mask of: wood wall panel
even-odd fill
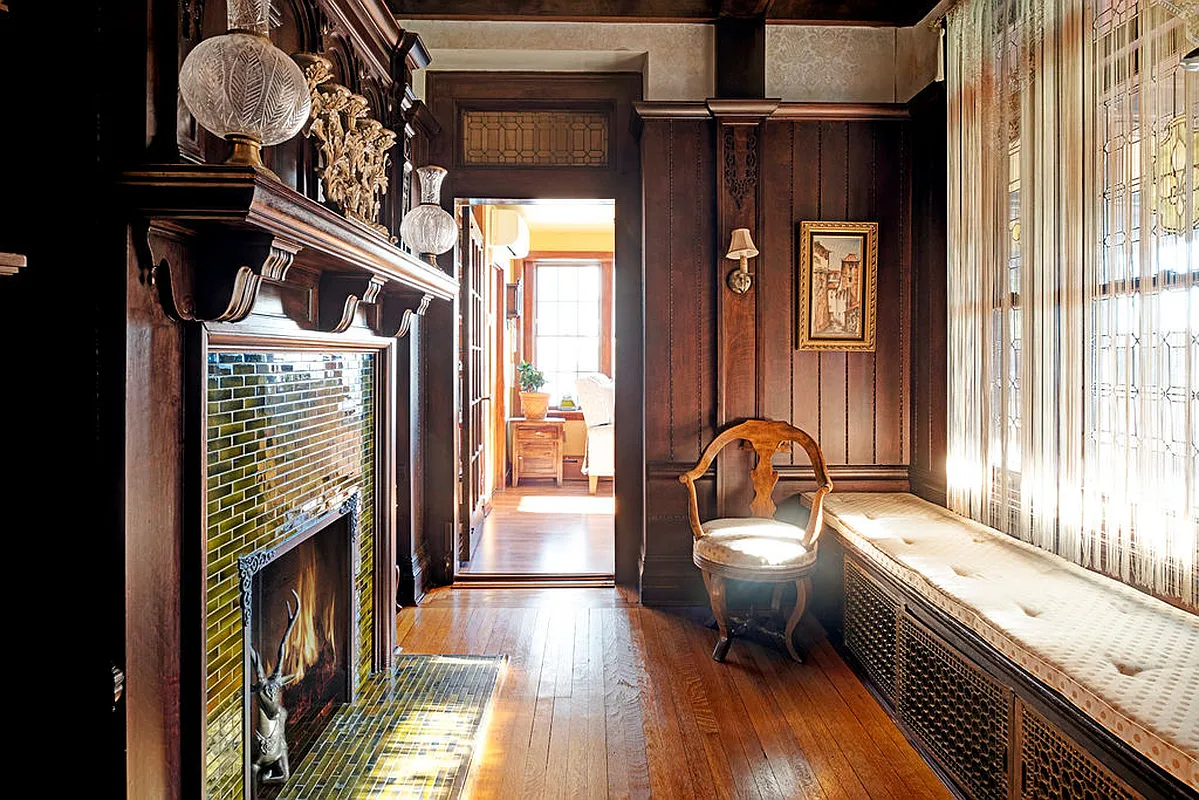
[[[723,278],[734,265],[722,257],[725,246],[712,198],[722,198],[715,162],[717,119],[645,119],[642,138],[646,271],[646,391],[647,526],[642,597],[648,603],[687,602],[703,596],[698,570],[691,564],[691,540],[678,473],[690,467],[714,434],[718,416],[720,375],[724,375],[726,396],[764,416],[789,421],[817,436],[840,490],[907,490],[911,364],[912,228],[910,122],[904,118],[841,120],[769,120],[759,127],[757,222],[749,225],[761,255],[750,263],[756,285],[747,297],[753,304],[752,380],[744,380],[744,362],[727,372],[718,362],[721,337],[739,338],[740,334],[722,330],[731,317],[716,310],[729,302]],[[796,351],[799,223],[820,220],[878,221],[880,227],[876,352],[818,352]],[[777,456],[784,468],[776,502],[812,486],[806,455],[801,452]],[[712,517],[718,509],[715,480],[701,494],[701,516]],[[723,477],[728,514],[738,515],[736,488]]]
[[[691,562],[691,534],[687,521],[686,493],[676,476],[693,465],[708,442],[715,436],[716,373],[716,310],[717,262],[732,263],[717,256],[715,230],[714,122],[705,119],[647,120],[642,132],[643,198],[645,241],[645,437],[647,466],[645,560],[642,576],[642,596],[646,603],[697,602],[702,596],[702,585],[696,582],[697,571]],[[698,489],[703,514],[712,515],[714,508],[714,481],[706,480]]]
[[[912,377],[913,391],[911,397],[912,431],[911,469],[912,491],[933,502],[945,504],[945,464],[947,441],[947,262],[946,235],[947,203],[945,130],[946,126],[946,98],[943,84],[934,84],[912,100],[913,124],[913,250]]]
[[[694,463],[715,433],[715,325],[716,269],[714,183],[712,124],[709,120],[648,120],[642,135],[643,164],[657,166],[644,177],[646,291],[646,461]]]
[[[910,204],[907,198],[909,180],[905,147],[908,123],[899,121],[802,122],[771,121],[766,126],[763,180],[764,207],[758,270],[759,339],[763,412],[770,417],[786,419],[816,435],[830,465],[903,465],[908,391],[907,361],[910,336],[905,329],[910,288]],[[797,309],[799,222],[818,219],[880,222],[880,226],[876,352],[817,353],[794,350]],[[791,463],[806,464],[803,454],[793,455]]]

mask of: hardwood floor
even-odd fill
[[[483,534],[470,562],[458,567],[459,576],[488,575],[591,575],[611,577],[614,569],[614,502],[612,481],[601,480],[596,495],[589,494],[586,481],[570,481],[560,488],[549,482],[522,483],[518,488],[509,487],[494,495],[492,511],[485,520]]]
[[[661,610],[642,607],[617,589],[553,589],[442,589],[431,593],[421,607],[403,610],[398,617],[401,646],[408,652],[506,654],[510,663],[471,781],[471,798],[613,797],[873,798],[950,798],[948,791],[827,642],[821,629],[809,616],[801,627],[808,662],[799,666],[780,653],[737,639],[724,665],[709,658],[717,634],[703,626],[706,610]]]

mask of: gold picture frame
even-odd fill
[[[800,225],[799,305],[798,312],[797,348],[801,350],[837,351],[874,351],[875,333],[877,289],[878,222],[843,222],[803,221]]]

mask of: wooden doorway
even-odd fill
[[[443,197],[533,199],[614,199],[616,251],[614,266],[615,329],[614,370],[620,381],[615,416],[623,421],[617,434],[615,501],[615,581],[628,587],[639,588],[644,545],[645,513],[643,318],[645,305],[642,254],[642,217],[641,154],[634,123],[633,103],[641,99],[642,77],[639,73],[523,73],[431,72],[426,79],[426,102],[443,127],[442,135],[431,141],[427,161],[446,166],[449,172],[443,185]],[[455,581],[462,502],[457,495],[462,447],[429,450],[425,468],[426,516],[423,526],[431,585]],[[565,115],[591,132],[596,148],[562,159],[557,152],[533,152],[515,163],[487,146],[473,147],[471,133],[501,124],[516,114],[521,124],[553,124]],[[423,355],[429,382],[428,430],[431,442],[450,442],[458,433],[461,402],[443,403],[461,389],[459,380],[430,347]],[[428,341],[450,341],[462,334],[456,318],[434,311],[424,322]],[[453,261],[444,257],[442,265],[452,269]]]
[[[613,582],[615,568],[614,495],[614,307],[615,205],[611,199],[502,200],[473,198],[456,200],[461,222],[462,396],[462,523],[458,544],[455,578],[470,581]],[[518,363],[530,361],[544,374],[549,410],[544,420],[525,419],[519,394]],[[482,452],[478,438],[478,390],[469,384],[480,379],[490,394],[483,415]],[[473,459],[482,459],[483,502],[470,508],[472,485],[481,468]],[[476,289],[481,273],[487,283],[485,299]],[[482,229],[482,244],[470,229],[475,224]],[[478,269],[480,251],[487,269]]]
[[[462,327],[460,367],[462,400],[460,442],[461,446],[460,527],[458,538],[458,559],[468,562],[479,542],[490,500],[487,477],[489,462],[485,446],[492,423],[488,349],[488,295],[489,273],[482,231],[471,206],[460,206],[460,245],[457,249],[461,260],[459,265]]]

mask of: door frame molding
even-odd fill
[[[426,102],[442,126],[442,134],[430,143],[429,162],[444,165],[449,171],[443,185],[443,205],[452,208],[457,199],[489,200],[610,199],[616,203],[615,270],[615,347],[614,370],[621,384],[616,394],[615,582],[639,591],[645,532],[644,391],[644,284],[641,162],[633,104],[642,98],[641,73],[465,72],[432,72],[426,80]],[[611,109],[610,150],[607,166],[462,165],[462,112],[482,103],[489,109],[594,110],[600,106]],[[452,442],[453,463],[431,463],[426,475],[426,527],[433,583],[444,585],[454,581],[452,532],[457,529],[455,487],[446,483],[457,477],[458,446],[454,439],[456,422],[434,404],[451,392],[456,381],[454,358],[446,359],[446,347],[426,350],[429,380],[441,387],[430,386],[430,461],[437,461],[433,451],[440,442]],[[456,313],[429,320],[431,339],[457,343],[452,321]],[[441,264],[453,271],[453,258],[442,257]]]

